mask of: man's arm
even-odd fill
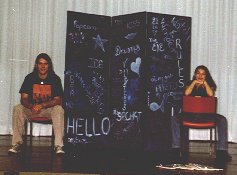
[[[25,107],[31,110],[32,110],[33,113],[40,113],[41,109],[46,108],[52,107],[57,105],[61,105],[62,101],[61,97],[59,96],[55,97],[51,100],[46,102],[44,102],[40,104],[36,104],[34,105],[29,102],[29,95],[25,93],[22,93],[21,96],[21,104]]]
[[[54,97],[52,100],[45,102],[44,102],[40,104],[42,107],[43,108],[49,108],[57,105],[61,105],[62,101],[61,97],[59,96]]]
[[[29,109],[32,109],[33,106],[34,105],[29,102],[29,95],[25,93],[21,93],[21,104],[25,107]]]
[[[37,113],[37,114],[41,112],[41,110],[45,108],[49,108],[57,105],[61,105],[61,97],[57,96],[58,97],[54,97],[52,100],[38,104],[33,105],[32,110],[33,113]]]
[[[29,109],[35,114],[41,113],[40,112],[40,111],[43,107],[42,106],[37,104],[35,105],[30,103],[29,100],[29,95],[25,93],[21,93],[21,104],[25,107]]]

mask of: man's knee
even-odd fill
[[[53,111],[54,113],[58,113],[63,115],[64,114],[64,110],[61,105],[57,105],[53,107]]]
[[[15,106],[14,105],[13,111],[19,113],[17,112],[23,111],[24,106],[20,104],[19,104]]]

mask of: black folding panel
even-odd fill
[[[190,57],[191,35],[191,18],[187,17],[154,13],[147,13],[147,32],[146,43],[147,43],[144,75],[146,90],[146,106],[148,107],[145,113],[144,120],[145,125],[144,134],[145,149],[150,150],[164,150],[171,147],[171,134],[170,117],[176,116],[181,110],[182,98],[185,85],[189,79],[190,71]]]
[[[68,146],[76,146],[89,144],[98,146],[103,145],[103,137],[109,134],[110,130],[110,122],[108,116],[108,81],[109,71],[108,73],[109,66],[108,62],[110,53],[110,37],[111,17],[110,17],[73,12],[68,12],[67,21],[66,59],[65,74],[64,98],[65,118],[65,129],[66,131],[65,140]]]
[[[111,72],[110,76],[111,80],[110,106],[110,110],[112,110],[111,119],[111,129],[110,136],[111,142],[114,146],[119,147],[141,147],[142,143],[141,132],[141,119],[143,116],[143,95],[144,91],[142,81],[141,70],[141,66],[145,58],[146,24],[146,16],[144,12],[132,14],[118,16],[112,18],[112,27],[111,34],[112,32],[111,45],[112,55],[110,64],[111,68]]]

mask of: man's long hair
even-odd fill
[[[36,58],[34,67],[33,72],[36,73],[38,72],[36,65],[37,64],[39,63],[39,59],[41,58],[45,59],[48,63],[48,67],[49,65],[48,70],[49,75],[54,74],[55,73],[53,67],[52,61],[48,54],[44,53],[40,53]]]
[[[210,87],[212,87],[215,92],[216,88],[217,88],[215,83],[207,67],[203,65],[198,65],[200,66],[197,66],[194,72],[193,79],[194,81],[195,79],[195,74],[197,73],[198,69],[201,69],[205,71],[206,75],[206,80]]]

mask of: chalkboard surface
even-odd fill
[[[108,68],[110,37],[109,33],[111,24],[111,18],[103,16],[72,12],[68,12],[67,27],[66,55],[65,80],[65,90],[64,103],[66,123],[66,142],[70,144],[80,144],[95,143],[99,145],[100,138],[105,135],[108,135],[110,128],[110,122],[108,118]]]
[[[139,146],[141,143],[141,132],[140,125],[141,119],[143,115],[143,110],[142,95],[144,91],[142,84],[141,75],[141,67],[143,63],[143,59],[145,58],[145,40],[146,24],[145,13],[135,13],[137,14],[125,15],[117,16],[112,18],[112,34],[111,47],[112,53],[110,65],[111,67],[111,92],[110,96],[111,104],[110,109],[112,110],[111,119],[111,131],[110,135],[112,139],[111,142],[120,147],[131,145],[135,146]]]
[[[190,63],[190,55],[191,33],[191,18],[187,17],[160,14],[152,13],[148,13],[147,16],[147,44],[147,53],[146,57],[147,73],[148,73],[146,77],[148,81],[147,96],[147,105],[151,111],[161,111],[162,113],[167,112],[165,109],[166,105],[169,104],[174,107],[180,104],[176,102],[181,100],[183,95],[183,89],[189,78],[190,70],[189,71]]]
[[[190,56],[191,34],[191,18],[187,17],[153,13],[147,13],[147,44],[145,64],[145,77],[144,77],[146,88],[146,107],[147,105],[146,117],[148,124],[146,127],[147,141],[147,149],[159,148],[157,149],[166,148],[171,142],[170,123],[170,117],[174,116],[181,112],[181,105],[184,88],[185,85],[189,79],[190,69]]]
[[[179,114],[181,110],[181,103],[184,87],[189,79],[190,69],[191,22],[190,17],[144,12],[112,17],[74,12],[68,12],[67,27],[64,98],[65,120],[65,127],[66,133],[65,137],[66,145],[71,145],[75,146],[82,145],[86,146],[126,148],[143,148],[146,150],[164,150],[170,148],[171,141],[170,118]]]

